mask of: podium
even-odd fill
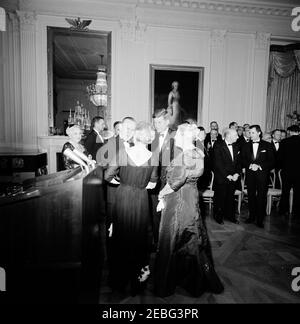
[[[6,270],[6,288],[9,302],[36,303],[98,303],[101,275],[105,254],[105,208],[103,196],[103,188],[102,169],[99,167],[87,175],[82,172],[80,168],[55,173],[24,181],[23,187],[28,189],[13,197],[0,198],[0,266]]]

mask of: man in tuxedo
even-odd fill
[[[99,116],[97,116],[92,119],[92,129],[90,133],[87,136],[84,142],[85,147],[89,155],[90,154],[91,155],[93,160],[96,160],[96,156],[97,152],[102,145],[103,147],[104,141],[104,140],[101,134],[103,131],[105,126],[105,122],[103,118]]]
[[[158,241],[158,236],[161,213],[156,211],[157,206],[158,202],[158,195],[160,190],[165,186],[166,182],[166,169],[174,157],[174,137],[176,133],[173,129],[169,128],[169,118],[168,111],[163,108],[155,111],[153,115],[153,121],[154,127],[156,131],[154,140],[151,145],[151,150],[153,154],[153,161],[158,161],[158,170],[159,180],[154,190],[152,190],[150,195],[151,197],[152,212],[153,220],[152,219],[153,226],[153,230],[154,246],[156,246]]]
[[[219,132],[219,127],[216,121],[212,121],[210,124],[210,132],[206,134],[205,140],[204,141],[204,145],[207,151],[209,152],[209,151],[213,146],[216,141],[221,141],[222,139],[221,133],[220,135]]]
[[[281,133],[280,129],[276,129],[271,132],[271,142],[273,149],[275,153],[275,173],[276,177],[275,182],[275,186],[276,188],[280,188],[279,176],[278,173],[280,168],[279,163],[279,153],[278,155],[281,139]]]
[[[282,192],[279,209],[279,214],[284,214],[288,213],[289,209],[289,197],[291,188],[293,188],[293,214],[300,217],[300,134],[300,128],[296,125],[292,125],[288,129],[290,136],[282,141],[279,148],[278,157],[278,162],[281,169],[282,187]]]
[[[240,149],[242,149],[243,146],[250,141],[250,125],[246,124],[243,127],[243,134],[242,136],[238,138],[237,143],[238,144]]]
[[[214,145],[212,152],[212,161],[214,176],[214,219],[220,224],[224,224],[223,220],[226,218],[234,223],[238,223],[235,216],[234,191],[235,193],[236,182],[240,176],[241,168],[238,145],[236,143],[238,136],[236,130],[227,128],[224,133],[224,140],[220,141]]]
[[[249,217],[246,223],[251,223],[256,222],[256,225],[263,228],[263,222],[266,210],[266,204],[268,187],[268,183],[270,171],[275,166],[275,158],[274,151],[271,144],[261,139],[262,132],[259,125],[252,125],[250,128],[250,135],[251,141],[245,144],[241,150],[242,164],[246,171],[246,181],[248,193]]]

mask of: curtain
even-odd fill
[[[285,129],[294,122],[286,116],[296,111],[300,114],[300,50],[293,50],[295,51],[283,52],[270,52],[269,69],[268,91],[267,96],[266,127],[266,131],[270,131],[276,128]]]

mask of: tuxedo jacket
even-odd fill
[[[240,159],[240,153],[238,145],[234,142],[232,146],[233,152],[233,160],[230,151],[225,141],[224,140],[215,143],[212,152],[212,163],[214,175],[214,183],[219,184],[223,184],[228,182],[227,175],[233,175],[236,173],[240,174],[242,169]]]
[[[211,134],[209,133],[207,133],[205,138],[204,140],[204,144],[205,148],[209,151],[208,146],[209,143],[211,146]],[[217,137],[215,144],[214,144],[215,146],[216,142],[219,142],[223,140],[221,134],[218,134]]]
[[[279,147],[278,154],[278,163],[280,168],[282,168],[283,172],[287,175],[296,177],[300,177],[300,135],[294,135],[292,136],[287,138],[282,141]]]
[[[270,143],[263,140],[260,140],[257,151],[256,157],[254,158],[253,148],[253,144],[252,141],[249,142],[244,145],[241,150],[242,166],[243,167],[245,168],[246,172],[249,172],[249,166],[254,163],[261,166],[262,170],[258,172],[260,172],[268,174],[270,170],[274,168],[275,166],[275,153]]]
[[[88,153],[92,155],[93,160],[96,160],[96,156],[99,149],[104,143],[102,140],[94,130],[92,130],[87,136],[84,142],[85,147]]]
[[[276,147],[272,139],[271,144],[271,145],[273,149],[275,157],[275,167],[278,171],[279,167],[279,150],[280,149],[276,150]],[[282,143],[279,143],[279,149],[281,144]]]
[[[174,158],[176,154],[177,150],[174,143],[174,138],[176,133],[177,132],[169,128],[160,151],[159,146],[159,135],[156,131],[155,137],[151,145],[151,151],[153,155],[152,158],[153,163],[157,163],[158,165],[158,174],[160,178],[160,184],[155,188],[162,188],[166,183],[166,170],[170,163]]]
[[[250,142],[250,140],[247,142],[244,136],[241,136],[241,138],[240,136],[236,142],[240,150],[241,150],[243,146],[249,142]]]

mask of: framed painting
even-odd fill
[[[156,109],[164,108],[168,109],[173,116],[177,121],[173,120],[174,123],[178,124],[186,120],[191,119],[196,120],[199,126],[202,121],[203,87],[204,71],[204,67],[184,66],[161,65],[151,64],[150,67],[150,110],[151,116]]]

